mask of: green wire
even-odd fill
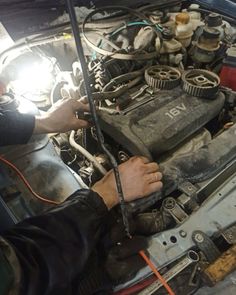
[[[117,29],[111,33],[110,32],[110,36],[113,36],[118,33],[124,29],[128,27],[140,25],[151,26],[155,26],[158,31],[162,32],[163,30],[163,29],[158,23],[157,25],[149,23],[148,22],[144,20],[144,21],[131,22],[126,25],[123,26]]]

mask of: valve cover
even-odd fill
[[[124,110],[117,114],[100,113],[100,121],[103,131],[113,138],[117,142],[127,149],[132,155],[143,155],[150,158],[154,158],[165,152],[174,148],[216,116],[217,116],[223,107],[225,98],[223,93],[219,92],[217,96],[212,100],[196,97],[186,94],[179,86],[171,90],[161,90],[152,95],[146,93],[141,98],[137,99]]]

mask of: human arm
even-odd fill
[[[62,204],[42,215],[25,220],[12,229],[6,232],[1,236],[9,243],[14,250],[18,259],[21,271],[21,288],[19,294],[25,295],[32,294],[36,295],[53,294],[74,294],[70,290],[71,283],[82,270],[100,235],[103,221],[108,211],[102,199],[94,192],[87,190],[83,190],[74,194]]]
[[[39,295],[50,294],[74,294],[70,289],[71,283],[81,272],[90,254],[94,249],[100,238],[101,231],[109,209],[118,204],[118,200],[113,172],[109,172],[105,178],[94,186],[93,191],[85,190],[77,192],[64,202],[64,203],[45,213],[40,216],[31,218],[21,223],[11,230],[3,234],[3,238],[10,243],[16,254],[20,265],[22,274],[21,283],[22,289],[20,294],[28,295],[29,294]],[[154,163],[148,163],[148,160],[144,158],[134,157],[119,167],[126,201],[130,201],[142,196],[140,192],[148,194],[161,188],[161,175],[158,171],[158,166]],[[137,192],[137,184],[132,181],[131,174],[133,174],[139,186]]]
[[[22,114],[17,112],[9,111],[0,112],[0,146],[15,144],[23,144],[27,142],[31,136],[33,132],[35,121],[35,117],[32,115],[26,114]]]
[[[66,99],[57,102],[46,112],[40,116],[36,116],[34,129],[33,132],[35,134],[49,133],[66,132],[72,130],[77,130],[81,128],[85,128],[89,126],[89,124],[86,120],[80,119],[77,113],[78,111],[82,113],[85,112],[89,112],[89,108],[88,105],[82,103],[76,100],[72,99]]]
[[[48,112],[44,113],[40,116],[35,116],[28,114],[22,114],[16,111],[0,111],[0,146],[15,144],[24,144],[28,142],[33,133],[36,134],[51,133],[62,132],[66,132],[70,130],[76,130],[80,128],[84,128],[89,126],[88,122],[84,120],[80,119],[76,117],[76,112],[79,111],[83,112],[88,110],[87,106],[75,100],[68,99],[66,100],[60,101],[51,108]]]

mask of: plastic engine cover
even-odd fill
[[[100,113],[100,121],[102,130],[129,151],[132,155],[142,155],[153,158],[175,147],[219,114],[224,104],[225,97],[220,91],[214,100],[210,100],[194,97],[187,94],[179,87],[171,90],[162,90],[153,95],[145,94],[142,98],[138,99],[119,114],[113,115],[106,113]]]

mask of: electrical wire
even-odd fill
[[[68,13],[70,17],[72,30],[73,31],[76,47],[83,74],[86,92],[90,108],[90,110],[96,130],[98,142],[104,152],[108,157],[112,165],[116,182],[118,196],[119,198],[122,217],[126,233],[129,238],[130,236],[130,232],[129,227],[128,216],[125,203],[124,196],[122,188],[121,180],[116,160],[109,150],[105,146],[103,141],[103,137],[98,120],[96,110],[93,99],[92,92],[89,79],[87,64],[85,58],[78,24],[75,12],[75,9],[72,0],[67,0]]]
[[[76,131],[72,130],[69,137],[69,141],[70,145],[80,152],[80,153],[85,157],[99,170],[102,175],[105,175],[107,172],[105,168],[97,161],[97,159],[84,148],[80,145],[75,142],[75,132]]]
[[[163,277],[158,271],[154,265],[151,261],[147,256],[143,250],[142,250],[138,252],[140,253],[139,254],[144,260],[150,268],[154,274],[155,274],[157,278],[162,284],[165,288],[169,295],[175,295],[175,294],[171,288]]]
[[[47,198],[41,196],[35,192],[29,183],[19,169],[12,163],[4,158],[0,156],[0,161],[2,162],[11,168],[17,175],[22,181],[33,196],[37,199],[43,202],[50,204],[59,205],[61,202],[51,200]]]

